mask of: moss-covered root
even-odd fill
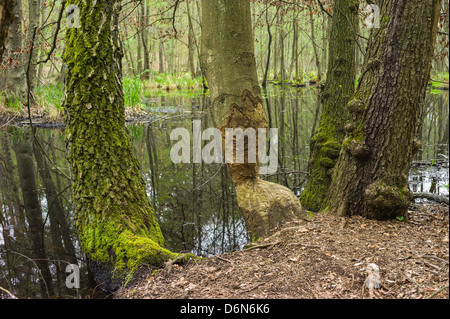
[[[179,254],[170,251],[162,247],[150,238],[133,234],[127,230],[118,235],[116,243],[108,249],[110,257],[108,260],[102,260],[94,259],[92,254],[87,254],[90,268],[91,268],[95,282],[99,284],[102,289],[106,291],[113,291],[117,289],[122,285],[126,284],[132,279],[135,272],[138,267],[143,264],[148,264],[158,267],[162,267],[166,265],[168,261],[173,260],[173,263],[183,263],[197,256],[190,254],[185,254],[181,259]]]
[[[310,176],[306,186],[300,197],[300,200],[305,209],[315,212],[317,212],[324,208],[324,204],[325,200],[331,180],[333,170],[340,152],[341,145],[334,137],[330,137],[325,134],[324,131],[320,131],[311,141],[312,149],[312,154],[309,165]]]
[[[402,187],[390,185],[381,181],[377,181],[368,186],[365,191],[365,204],[366,208],[365,211],[368,218],[372,218],[380,220],[384,220],[402,217],[407,220],[408,216],[406,215],[408,207],[413,197],[412,193],[407,186],[402,186]]]
[[[245,181],[236,185],[237,201],[245,219],[247,226],[251,233],[252,241],[261,237],[269,235],[271,230],[285,222],[306,218],[306,212],[303,210],[299,200],[289,189],[281,185],[262,180],[258,178],[254,178]]]

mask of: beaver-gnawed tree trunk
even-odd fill
[[[71,0],[66,3],[79,5],[80,13],[80,28],[68,28],[66,35],[64,60],[67,65],[65,101],[66,121],[67,126],[66,135],[73,178],[73,198],[79,239],[83,249],[89,259],[96,281],[105,281],[109,283],[104,289],[113,289],[117,287],[117,281],[111,281],[111,272],[120,280],[127,271],[135,269],[141,263],[160,265],[175,254],[163,248],[164,241],[155,213],[147,197],[145,183],[140,173],[139,164],[133,153],[131,142],[125,128],[124,99],[122,88],[121,63],[122,54],[118,39],[118,19],[121,1],[115,0],[77,1]]]
[[[250,5],[249,0],[202,0],[202,9],[201,65],[209,85],[215,123],[224,138],[226,128],[234,129],[239,128],[243,130],[250,128],[267,128],[267,120],[257,78],[251,23]],[[247,227],[253,238],[257,238],[269,234],[270,230],[283,222],[299,218],[304,214],[298,198],[287,187],[261,180],[259,176],[259,161],[250,164],[246,155],[244,163],[228,163],[228,170],[237,193],[237,201],[245,219]],[[249,152],[248,140],[244,146],[245,154]]]
[[[406,216],[408,206],[412,197],[408,185],[408,175],[413,155],[420,144],[414,140],[416,127],[429,77],[434,48],[440,4],[440,0],[386,0],[379,3],[381,11],[380,28],[372,31],[369,41],[362,73],[355,96],[348,104],[351,120],[346,127],[347,134],[335,170],[329,190],[328,209],[343,215],[362,215],[369,218],[384,219]]]
[[[310,147],[311,152],[309,164],[309,175],[307,184],[300,198],[302,204],[307,210],[318,211],[322,208],[331,180],[333,168],[339,156],[341,145],[345,135],[344,127],[348,119],[348,113],[346,109],[346,104],[353,97],[355,85],[355,56],[356,38],[355,29],[358,22],[358,0],[343,0],[334,2],[332,23],[329,46],[329,60],[325,88],[321,95],[324,110],[318,131],[311,140]]]

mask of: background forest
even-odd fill
[[[155,89],[188,89],[201,88],[202,78],[199,62],[199,39],[201,32],[201,7],[199,1],[123,1],[120,24],[120,37],[124,54],[123,65],[124,87],[127,107],[138,108],[142,106],[141,96],[144,90]],[[262,85],[267,81],[275,83],[291,83],[295,85],[303,85],[307,83],[322,83],[326,74],[330,24],[331,1],[256,1],[251,1],[255,53],[258,75]],[[8,50],[3,58],[0,87],[3,94],[2,113],[24,114],[25,81],[31,41],[35,50],[29,72],[30,85],[36,104],[35,112],[57,118],[61,111],[63,68],[62,55],[64,50],[63,35],[67,26],[65,15],[61,10],[64,1],[19,0],[14,12],[15,18],[10,35]],[[448,82],[448,3],[443,1],[431,79],[437,87]],[[354,26],[358,41],[356,49],[357,68],[356,73],[360,74],[367,39],[371,29],[367,27],[371,11],[366,9],[367,4],[361,0],[358,24]],[[33,38],[34,25],[38,27]]]
[[[0,298],[8,296],[8,292],[22,298],[50,297],[95,297],[95,288],[76,234],[72,194],[72,176],[66,156],[64,128],[64,75],[67,67],[62,60],[65,50],[64,36],[70,23],[65,10],[66,1],[30,0],[17,0],[13,22],[0,70],[0,267],[0,286],[9,292],[0,290]],[[155,210],[168,248],[174,251],[192,252],[200,256],[208,256],[241,249],[250,240],[243,217],[236,202],[236,194],[225,164],[173,164],[170,160],[170,131],[177,126],[192,130],[192,119],[202,119],[202,129],[215,126],[209,112],[210,100],[207,81],[200,67],[200,41],[202,30],[202,8],[200,0],[142,1],[123,0],[120,16],[119,39],[123,55],[122,70],[127,129],[147,187],[147,194]],[[311,139],[317,131],[323,111],[321,96],[327,73],[333,0],[251,0],[252,27],[258,80],[263,89],[263,97],[270,127],[279,128],[278,172],[263,179],[281,184],[300,196],[307,183]],[[423,123],[419,131],[423,144],[414,161],[409,177],[409,186],[413,192],[448,201],[448,168],[449,118],[448,99],[449,67],[449,1],[442,1],[430,82],[424,104]],[[357,24],[351,26],[358,42],[355,46],[355,62],[356,85],[361,74],[372,22],[366,1],[360,1]],[[68,289],[64,286],[65,268],[68,263],[80,264],[84,275],[81,292]],[[27,128],[31,118],[36,131],[34,138]]]

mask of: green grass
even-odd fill
[[[435,73],[431,75],[431,77],[430,81],[433,88],[448,88],[449,86],[449,73],[443,72],[433,72]]]
[[[202,87],[202,77],[192,77],[189,73],[175,74],[159,73],[153,72],[150,76],[149,80],[145,81],[145,88],[148,89],[175,90],[176,89],[194,89]]]
[[[7,92],[5,95],[5,100],[8,110],[15,113],[16,112],[20,112],[22,107],[22,105],[20,99],[15,93],[11,92]]]
[[[144,80],[137,78],[125,77],[123,80],[123,87],[125,99],[125,107],[130,107],[132,108],[141,107],[141,98],[148,96],[160,96],[167,95],[169,90],[170,94],[174,94],[188,97],[198,95],[202,87],[202,77],[192,77],[189,73],[181,74],[175,74],[157,73],[155,72],[150,75],[150,80]]]
[[[63,109],[62,104],[64,96],[64,90],[63,85],[59,83],[55,85],[47,85],[36,88],[37,103],[44,109],[46,113],[49,117],[54,119],[58,118],[62,115]]]
[[[174,94],[186,97],[194,97],[202,93],[202,77],[192,77],[189,73],[177,74],[170,74],[153,72],[150,76],[150,80],[143,80],[137,77],[124,77],[122,82],[123,86],[125,108],[137,110],[143,108],[141,101],[142,97],[154,97],[163,96],[169,94]],[[62,84],[57,84],[43,85],[36,89],[37,108],[33,107],[33,116],[36,114],[44,114],[53,120],[61,119],[63,114],[62,104],[64,97],[64,89]],[[3,110],[10,114],[22,116],[26,114],[26,107],[17,96],[9,92],[0,92],[0,102],[1,106],[0,111]]]
[[[123,85],[124,99],[125,107],[135,107],[139,105],[140,105],[141,98],[143,85],[143,81],[138,78],[130,78],[128,77],[123,79]]]

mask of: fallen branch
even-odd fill
[[[443,287],[438,290],[427,297],[424,299],[430,299],[434,297],[436,295],[444,290],[449,288],[449,285],[447,285]]]
[[[436,260],[440,261],[444,263],[449,264],[449,261],[433,255],[424,255],[423,258],[435,259]]]
[[[260,283],[248,289],[237,293],[238,295],[240,294],[249,292],[256,289],[257,288],[265,284],[267,282],[263,282],[261,283]]]
[[[173,259],[171,259],[165,263],[165,267],[164,270],[168,273],[170,273],[174,264],[182,262],[185,258],[190,257],[193,255],[190,253],[186,253],[184,254],[179,256]]]
[[[279,236],[284,233],[290,231],[307,232],[308,230],[309,229],[305,227],[307,226],[296,226],[298,227],[293,227],[285,228],[277,232],[270,236],[273,237],[271,238]]]
[[[221,260],[229,263],[233,263],[233,262],[229,260],[224,258],[217,255],[216,255],[211,258],[217,258]]]
[[[15,295],[6,289],[0,286],[0,290],[1,290],[5,292],[9,295],[11,299],[18,299]]]
[[[435,201],[436,202],[449,204],[449,200],[448,196],[433,194],[434,193],[416,192],[418,193],[413,193],[413,198],[424,198]]]

